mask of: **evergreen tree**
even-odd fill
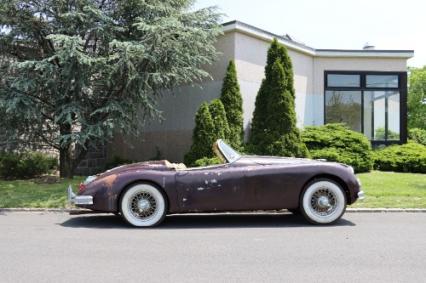
[[[212,133],[211,134],[211,138],[214,142],[218,139],[223,139],[228,141],[228,139],[230,135],[230,130],[227,119],[225,109],[223,104],[220,99],[216,99],[210,102],[209,109],[213,121],[214,129]]]
[[[238,82],[236,70],[234,61],[232,59],[228,65],[226,74],[224,78],[221,93],[220,99],[225,107],[226,115],[230,131],[229,135],[227,139],[231,146],[235,148],[240,148],[243,142],[244,137],[243,122],[243,114],[242,99]]]
[[[200,159],[206,158],[208,159],[214,157],[215,155],[212,149],[213,143],[218,139],[223,139],[227,140],[230,132],[226,116],[225,109],[222,103],[219,99],[215,99],[209,104],[206,102],[202,103],[196,114],[195,121],[195,127],[193,131],[192,144],[190,151],[184,156],[184,163],[190,166],[196,165],[196,161]]]
[[[217,36],[221,33],[220,17],[215,8],[192,10],[192,0],[134,0],[130,1],[114,0],[79,0],[69,1],[47,0],[9,0],[0,2],[0,113],[7,113],[0,122],[1,135],[7,138],[6,143],[18,143],[23,147],[48,146],[59,151],[61,176],[72,177],[75,168],[85,156],[89,147],[108,142],[114,134],[130,134],[136,136],[144,119],[158,116],[159,112],[156,107],[156,98],[163,90],[204,78],[209,75],[202,67],[213,62],[216,56],[214,44]]]
[[[257,97],[256,102],[252,126],[252,130],[249,149],[254,153],[259,154],[303,157],[308,155],[306,147],[301,140],[300,133],[296,125],[296,118],[294,97],[293,76],[291,61],[284,46],[279,44],[276,39],[272,43],[268,53],[267,64],[265,68],[265,78],[263,81]]]
[[[263,79],[260,88],[256,97],[255,105],[255,109],[253,114],[253,118],[251,124],[251,128],[249,142],[249,151],[260,154],[264,154],[264,147],[262,144],[262,140],[268,129],[266,122],[267,117],[268,113],[267,105],[268,101],[268,92],[269,82],[268,78],[270,77],[271,69],[273,64],[276,60],[280,60],[281,62],[285,60],[286,51],[282,45],[281,46],[275,38],[272,42],[267,54],[267,60],[265,68],[265,79]],[[291,73],[291,78],[293,75]]]
[[[210,158],[214,156],[212,146],[215,140],[212,134],[215,130],[212,117],[209,110],[209,105],[205,102],[201,104],[201,105],[196,114],[195,119],[195,127],[193,131],[192,142],[193,142],[189,152],[185,155],[184,160],[185,164],[189,165],[193,165],[196,160],[206,157]]]

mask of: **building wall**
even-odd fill
[[[229,60],[235,60],[240,87],[243,98],[244,124],[247,138],[257,93],[264,75],[264,68],[266,61],[266,56],[270,41],[239,32],[232,31],[224,34],[217,42],[216,47],[221,53],[216,63],[205,68],[213,77],[193,86],[182,86],[159,98],[158,107],[164,114],[164,119],[161,123],[157,121],[150,121],[141,126],[142,135],[136,138],[117,136],[108,147],[108,159],[115,155],[132,160],[145,160],[157,157],[165,158],[171,161],[182,161],[184,154],[190,149],[195,114],[201,103],[219,97],[223,79]],[[299,127],[323,124],[324,70],[385,71],[406,71],[406,59],[374,58],[347,58],[317,57],[289,48],[289,54],[292,60],[293,65],[296,96],[296,105],[297,123]]]

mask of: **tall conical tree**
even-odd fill
[[[209,111],[211,115],[213,123],[214,129],[211,134],[211,140],[215,141],[218,139],[224,139],[228,141],[229,141],[230,131],[230,130],[227,119],[225,109],[223,104],[220,99],[216,99],[212,101],[211,102],[209,106]],[[209,144],[212,145],[213,143]]]
[[[193,131],[192,144],[189,152],[185,155],[184,160],[185,164],[189,165],[193,165],[195,161],[201,158],[206,157],[213,157],[213,151],[211,146],[214,142],[214,138],[212,134],[215,130],[213,120],[209,110],[209,105],[205,102],[201,104],[201,105],[196,114],[195,119],[195,127]]]
[[[240,148],[242,144],[244,138],[243,121],[243,115],[242,98],[237,78],[237,75],[234,61],[232,59],[228,65],[226,74],[224,78],[221,93],[220,99],[222,102],[225,109],[227,119],[230,131],[229,135],[227,139],[231,146],[235,148]]]
[[[267,54],[267,60],[265,68],[265,79],[263,79],[260,88],[256,97],[255,105],[255,109],[253,114],[253,118],[251,124],[251,128],[249,142],[249,151],[259,154],[264,154],[262,143],[263,138],[267,131],[267,127],[266,120],[268,113],[267,107],[268,101],[268,97],[269,77],[273,63],[277,60],[283,61],[286,53],[282,49],[282,44],[281,46],[275,38],[272,42]]]
[[[263,81],[257,97],[252,125],[252,129],[249,149],[254,153],[259,154],[303,157],[308,154],[306,147],[301,140],[300,133],[296,125],[295,98],[293,83],[293,74],[291,61],[284,46],[279,44],[275,38],[268,51],[267,64],[265,67],[265,78]]]

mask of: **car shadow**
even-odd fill
[[[290,213],[265,213],[259,214],[254,214],[192,214],[168,215],[160,225],[148,229],[197,229],[226,228],[275,228],[280,227],[284,228],[301,227],[325,227],[310,224],[300,215],[294,215]],[[125,229],[136,229],[124,221],[121,217],[113,215],[103,214],[102,215],[80,216],[75,216],[60,224],[62,227],[77,228],[89,228],[112,229],[116,228]],[[337,226],[354,226],[356,225],[352,222],[343,218],[331,225],[327,225],[328,227]]]

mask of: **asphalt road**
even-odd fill
[[[334,226],[320,227],[308,225],[301,217],[288,214],[180,216],[168,216],[161,227],[149,229],[130,228],[119,217],[107,215],[70,216],[63,213],[16,212],[12,213],[0,212],[0,282],[224,282],[426,282],[426,213],[347,213],[344,218]]]

